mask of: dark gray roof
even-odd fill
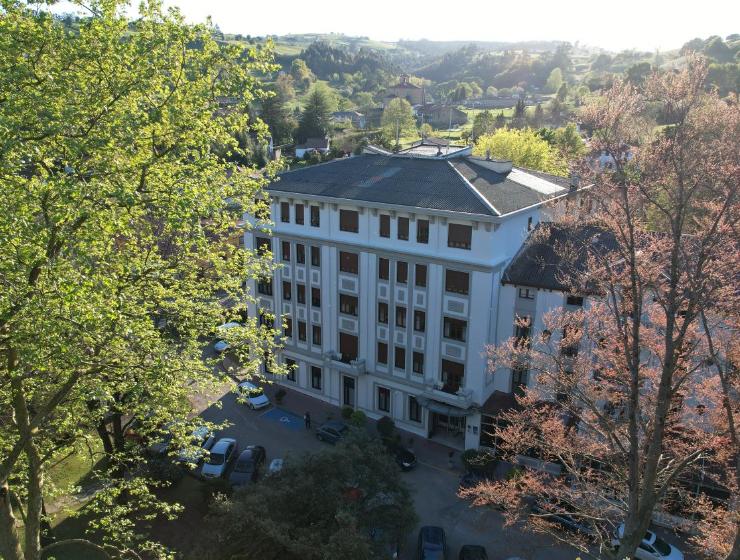
[[[538,203],[567,192],[567,188],[551,179],[559,179],[543,173],[536,174],[517,169],[511,175],[495,172],[466,157],[412,157],[400,155],[365,154],[360,156],[335,160],[329,163],[306,167],[284,173],[268,187],[270,191],[318,196],[489,216],[503,215]],[[520,182],[541,182],[548,181],[546,192],[533,186]]]
[[[506,284],[562,291],[569,291],[568,279],[585,272],[588,253],[607,254],[615,249],[617,245],[614,235],[594,225],[566,226],[549,223],[539,223],[506,269],[501,280],[502,284]]]

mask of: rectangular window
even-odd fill
[[[298,321],[298,339],[301,341],[305,342],[307,339],[307,326],[306,322],[302,321]]]
[[[383,302],[378,302],[378,322],[384,324],[388,324],[388,304]]]
[[[390,216],[382,213],[379,217],[379,233],[380,237],[389,238],[390,236]]]
[[[291,247],[290,242],[286,241],[283,241],[281,245],[282,249],[282,260],[285,261],[290,261],[291,259]]]
[[[533,300],[535,297],[535,290],[527,288],[521,288],[518,290],[518,294],[519,298],[524,299]]]
[[[377,362],[381,364],[387,364],[388,360],[388,344],[381,342],[377,342]]]
[[[582,307],[583,305],[584,298],[580,296],[568,296],[567,299],[567,305]]]
[[[312,205],[310,208],[310,225],[313,227],[320,227],[320,210],[319,206]]]
[[[448,247],[470,250],[471,246],[472,230],[472,226],[449,223],[448,226]]]
[[[349,273],[354,274],[358,274],[359,268],[359,255],[355,253],[340,251],[339,255],[340,259],[340,271]]]
[[[350,315],[357,316],[358,312],[358,299],[357,297],[344,294],[340,294],[340,312],[346,314]]]
[[[390,389],[382,387],[378,387],[378,410],[385,412],[390,412]]]
[[[321,267],[321,256],[320,247],[312,246],[311,249],[311,265],[315,267]]]
[[[414,313],[414,330],[418,332],[425,332],[425,311],[415,310]]]
[[[257,237],[255,240],[256,244],[255,247],[257,248],[258,252],[262,254],[266,252],[271,252],[271,240],[267,238]]]
[[[401,261],[397,261],[396,266],[396,282],[402,284],[407,284],[408,274],[408,263]]]
[[[305,304],[306,302],[306,288],[304,284],[297,284],[297,302],[300,304]]]
[[[270,315],[260,312],[259,319],[259,325],[268,329],[272,329],[274,322],[274,317]]]
[[[283,299],[286,301],[290,301],[292,297],[292,287],[291,282],[287,281],[283,281]]]
[[[285,321],[284,332],[284,336],[287,338],[292,338],[292,319],[290,318],[286,318]]]
[[[305,217],[305,208],[303,204],[295,204],[295,223],[299,225],[303,225]]]
[[[312,325],[312,344],[316,346],[321,346],[322,342],[322,330],[321,326],[317,325]]]
[[[281,222],[288,223],[290,222],[290,207],[289,203],[285,202],[280,202],[280,208]]]
[[[418,287],[427,287],[427,266],[423,264],[415,264],[415,285]]]
[[[296,374],[298,367],[296,361],[288,358],[286,358],[285,363],[287,372],[286,377],[289,381],[296,382]]]
[[[531,340],[530,336],[531,332],[531,317],[527,316],[522,317],[519,317],[515,323],[515,330],[514,334],[515,338],[515,344],[520,347],[531,348]]]
[[[348,363],[357,359],[359,345],[357,336],[341,332],[339,334],[339,342],[341,358],[341,362]]]
[[[389,259],[380,257],[378,263],[378,278],[384,280],[389,280]]]
[[[313,389],[320,390],[322,389],[322,368],[315,366],[311,366],[311,386]]]
[[[524,396],[524,389],[526,388],[528,381],[528,369],[520,367],[512,370],[512,383],[511,392],[517,395]]]
[[[311,305],[314,307],[321,307],[321,292],[320,288],[312,287],[311,290]]]
[[[258,281],[257,288],[258,293],[265,295],[272,296],[273,292],[272,279],[262,279]]]
[[[442,380],[443,386],[442,390],[449,393],[456,393],[464,384],[464,365],[459,363],[454,362],[447,360],[442,360]]]
[[[406,326],[406,311],[407,311],[405,307],[400,307],[396,307],[396,326],[403,328],[407,327]]]
[[[394,365],[396,369],[405,370],[406,368],[405,348],[396,346],[394,349]]]
[[[416,221],[417,227],[417,242],[420,243],[427,244],[429,240],[429,221],[421,219]]]
[[[448,269],[446,270],[445,285],[445,289],[447,292],[456,293],[464,295],[468,295],[469,291],[469,274],[465,272]]]
[[[409,395],[409,420],[411,421],[421,423],[421,407],[415,397]]]
[[[297,244],[296,247],[296,262],[299,264],[305,264],[305,245],[301,244]]]
[[[359,229],[359,215],[357,211],[345,210],[340,210],[340,230],[343,231],[358,233]]]
[[[397,229],[398,227],[397,238],[400,240],[409,240],[409,218],[405,217],[399,217],[397,221]]]
[[[467,321],[445,317],[444,320],[444,327],[443,329],[444,337],[450,339],[465,342],[466,338]]]
[[[413,373],[421,375],[424,373],[424,354],[419,352],[413,352],[412,357],[412,369]]]

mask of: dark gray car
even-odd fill
[[[328,421],[319,427],[316,432],[317,439],[333,444],[335,444],[345,436],[349,428],[344,422],[338,421]]]
[[[233,469],[229,476],[229,483],[233,486],[240,486],[258,481],[260,470],[266,459],[266,453],[264,447],[258,446],[249,446],[244,449],[239,456]]]

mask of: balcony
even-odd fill
[[[329,351],[323,355],[324,360],[327,365],[344,372],[359,375],[367,373],[365,361],[364,359],[346,359],[341,353],[334,351]]]
[[[433,380],[425,380],[423,396],[438,401],[457,407],[465,409],[472,407],[474,405],[473,398],[473,391],[462,387],[453,393],[445,389],[441,382],[436,382]]]

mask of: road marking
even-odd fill
[[[290,423],[290,419],[286,416],[282,416],[279,421],[283,423]]]
[[[440,472],[445,473],[449,475],[457,477],[458,475],[457,473],[448,469],[447,469],[418,460],[418,464],[423,465],[436,470]]]

